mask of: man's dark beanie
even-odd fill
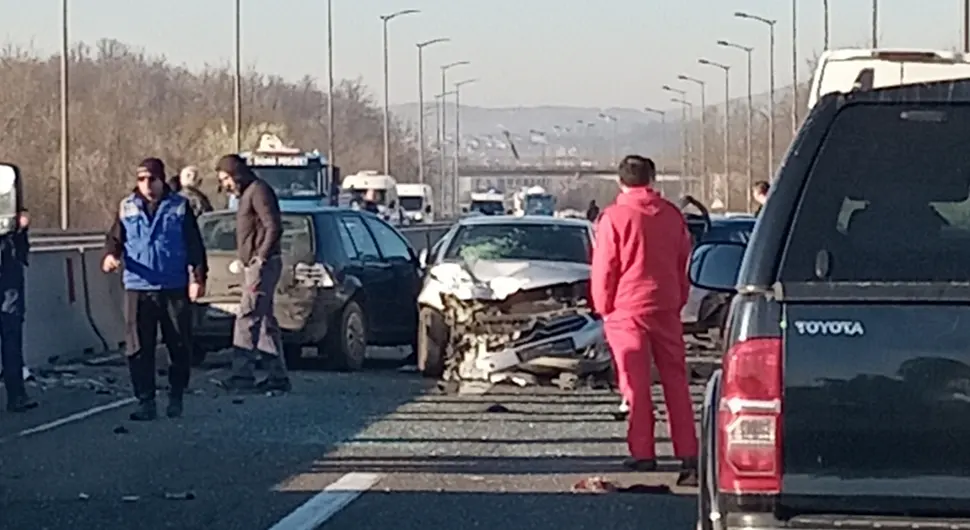
[[[166,177],[165,165],[159,158],[146,158],[140,163],[138,167],[150,173],[153,177],[164,180]]]

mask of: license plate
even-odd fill
[[[211,303],[206,311],[206,317],[220,319],[218,318],[234,318],[238,311],[239,304],[225,303]]]

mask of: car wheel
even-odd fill
[[[419,310],[417,349],[416,353],[418,369],[427,378],[439,378],[443,375],[445,367],[446,346],[448,335],[444,319],[439,312],[431,308],[424,307]]]
[[[339,324],[329,332],[325,341],[325,351],[319,353],[327,359],[330,367],[339,371],[357,371],[362,368],[366,357],[367,341],[366,318],[360,305],[355,301],[349,301],[340,314]]]

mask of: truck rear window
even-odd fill
[[[970,281],[970,106],[920,107],[897,104],[853,104],[844,108],[836,117],[816,157],[795,216],[780,274],[782,281],[911,282]]]
[[[204,214],[199,219],[199,225],[205,246],[208,251],[227,252],[233,252],[237,251],[236,240],[236,212],[220,213]],[[305,215],[283,214],[282,218],[283,230],[281,242],[282,254],[301,256],[313,253],[315,247],[313,238],[312,217]]]

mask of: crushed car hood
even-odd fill
[[[469,263],[449,262],[436,265],[428,272],[436,279],[442,283],[444,291],[460,299],[502,300],[514,293],[523,290],[589,280],[590,266],[583,263],[548,261],[478,260]]]

